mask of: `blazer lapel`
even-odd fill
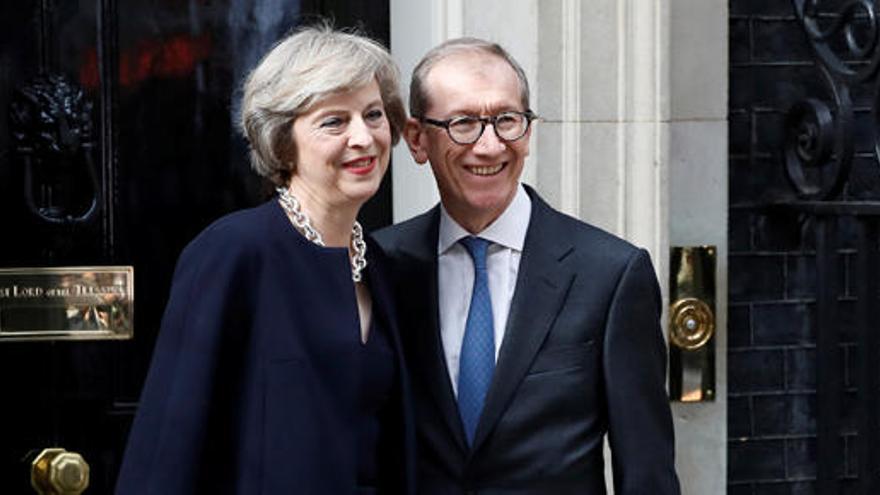
[[[422,235],[414,236],[418,241],[405,246],[403,250],[407,259],[407,265],[404,269],[410,283],[405,289],[410,307],[403,310],[410,315],[407,319],[414,328],[400,330],[414,332],[417,358],[420,362],[414,367],[424,371],[425,383],[445,420],[453,438],[463,451],[467,450],[465,436],[448,372],[439,327],[438,284],[437,275],[437,250],[439,219],[439,207],[431,211],[427,217],[426,228]]]
[[[532,212],[520,262],[516,286],[511,304],[504,337],[490,387],[475,435],[472,452],[476,451],[494,427],[532,363],[559,311],[574,277],[572,270],[566,270],[564,260],[575,247],[565,241],[565,237],[553,228],[553,216],[557,214],[531,190],[527,188],[532,199]]]

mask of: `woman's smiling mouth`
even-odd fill
[[[348,171],[360,175],[365,175],[371,172],[375,168],[377,161],[374,156],[367,156],[348,161],[342,164],[343,168]]]

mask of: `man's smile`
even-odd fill
[[[500,172],[507,164],[507,162],[504,162],[496,165],[486,166],[479,166],[465,167],[471,174],[481,176],[489,176],[494,175]]]

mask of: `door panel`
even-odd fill
[[[0,220],[0,268],[27,267],[133,265],[135,286],[134,339],[125,341],[0,342],[0,390],[4,399],[0,411],[0,493],[30,493],[30,463],[43,448],[58,446],[81,454],[90,465],[91,485],[86,493],[111,493],[156,336],[176,259],[184,245],[209,223],[225,213],[262,202],[270,191],[248,168],[246,146],[235,127],[241,79],[271,45],[299,21],[317,14],[334,17],[338,26],[358,25],[388,44],[388,6],[353,2],[240,0],[179,2],[166,0],[43,2],[4,2],[0,8]],[[361,213],[367,230],[391,222],[389,181]],[[44,76],[43,86],[33,84],[38,75]]]

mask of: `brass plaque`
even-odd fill
[[[133,305],[134,301],[133,266],[101,266],[95,267],[13,268],[0,270],[0,341],[77,340],[131,339],[133,333]]]

